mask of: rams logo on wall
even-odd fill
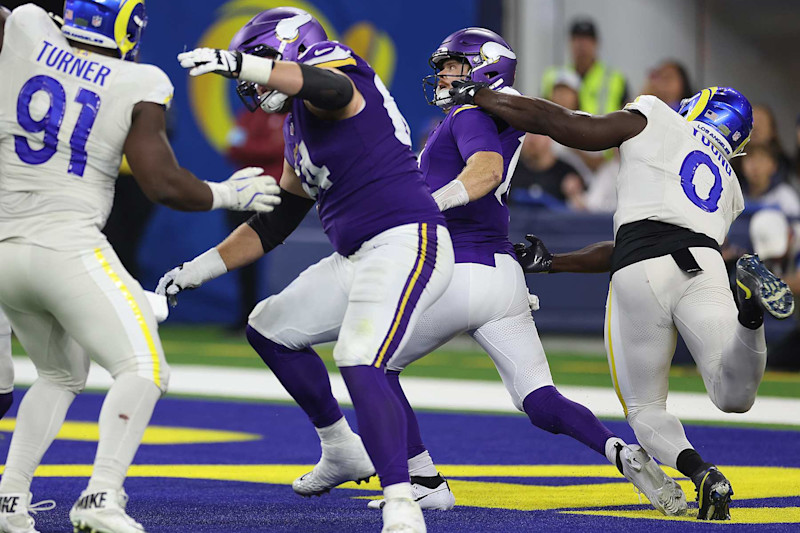
[[[189,80],[189,95],[192,111],[200,128],[208,142],[219,152],[224,152],[227,147],[228,134],[235,126],[235,113],[232,96],[233,82],[218,76],[202,76]],[[318,19],[325,28],[331,40],[339,40],[339,35],[324,13],[311,3],[304,0],[231,0],[220,8],[217,20],[203,34],[196,46],[226,49],[236,32],[258,13],[267,9],[290,6],[305,10]],[[367,21],[360,21],[351,26],[342,36],[341,41],[352,48],[356,53],[369,62],[387,86],[391,86],[396,64],[395,46],[389,35]]]

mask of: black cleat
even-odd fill
[[[791,291],[785,282],[769,271],[757,255],[744,254],[736,263],[736,278],[738,302],[740,307],[758,305],[778,320],[788,318],[794,311],[794,299]],[[752,312],[747,312],[748,316],[756,314],[754,308]]]
[[[696,486],[698,506],[699,510],[698,515],[698,520],[730,520],[729,506],[731,501],[731,497],[734,493],[729,480],[715,467],[711,467],[701,472],[692,478]]]

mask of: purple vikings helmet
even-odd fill
[[[439,47],[429,58],[429,63],[435,72],[441,71],[443,63],[450,59],[461,59],[470,69],[466,79],[489,83],[491,89],[496,90],[513,86],[517,61],[515,53],[504,39],[494,32],[483,28],[471,27],[457,31],[446,37]],[[423,87],[429,104],[445,108],[450,106],[451,98],[447,90],[437,90],[438,73],[423,78]],[[429,87],[434,91],[431,97]]]
[[[725,87],[711,87],[702,90],[692,97],[682,101],[678,112],[689,121],[694,121],[697,128],[707,134],[715,146],[721,150],[727,159],[740,155],[750,139],[750,135],[753,127],[753,118],[751,104],[742,94],[734,89]]]
[[[229,49],[252,55],[295,62],[303,52],[315,43],[328,40],[328,36],[320,23],[308,13],[300,9],[288,7],[282,7],[263,11],[250,20],[232,39]],[[247,108],[252,112],[261,107],[264,111],[272,113],[280,111],[289,97],[276,91],[271,91],[259,96],[255,83],[240,81],[237,86],[237,92]]]

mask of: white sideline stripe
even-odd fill
[[[189,365],[173,365],[170,370],[169,389],[171,393],[269,400],[292,400],[275,376],[266,369]],[[403,387],[413,407],[461,411],[482,411],[508,413],[517,412],[501,382],[413,377],[403,377]],[[719,411],[705,394],[686,392],[671,392],[668,401],[668,410],[684,420],[720,421],[730,423],[767,423],[800,425],[800,399],[771,397],[758,397],[752,409],[745,414],[729,414]],[[566,397],[588,406],[598,417],[623,417],[622,410],[613,388],[562,386],[558,388]],[[14,357],[16,384],[31,385],[37,376],[35,368],[27,357]],[[108,388],[113,381],[106,371],[92,362],[87,384],[89,388]],[[342,404],[352,404],[340,374],[331,374],[332,391]]]

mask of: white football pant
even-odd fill
[[[14,377],[14,370],[12,358],[11,341],[11,329],[9,321],[0,307],[0,393],[7,393],[13,391]]]
[[[449,233],[445,227],[426,224],[406,224],[383,232],[364,243],[355,253],[348,257],[335,253],[311,266],[281,292],[259,303],[249,317],[249,325],[266,338],[294,350],[299,350],[314,344],[337,341],[333,354],[337,367],[365,365],[381,366],[403,347],[420,316],[445,290],[453,273],[453,251]]]
[[[752,331],[738,323],[737,310],[722,257],[716,250],[709,248],[690,248],[702,271],[695,274],[684,273],[669,255],[642,261],[619,270],[612,276],[606,310],[605,337],[608,359],[614,384],[628,421],[642,447],[662,462],[674,468],[680,452],[691,447],[678,418],[666,411],[669,371],[676,344],[676,333],[680,332],[698,367],[712,402],[724,412],[746,412],[752,405],[766,365],[766,347],[763,327]]]
[[[524,398],[534,390],[553,384],[548,364],[528,303],[528,290],[521,267],[514,258],[507,254],[495,254],[496,267],[479,264],[467,263],[456,263],[452,280],[444,294],[422,315],[408,343],[389,362],[387,370],[400,371],[461,333],[468,332],[491,357],[516,407],[521,411]]]
[[[37,370],[39,377],[77,394],[84,388],[91,357],[115,377],[127,371],[154,382],[164,392],[167,387],[169,369],[165,360],[153,312],[138,282],[129,275],[110,246],[82,252],[57,251],[33,245],[0,242],[0,300],[14,331]]]

